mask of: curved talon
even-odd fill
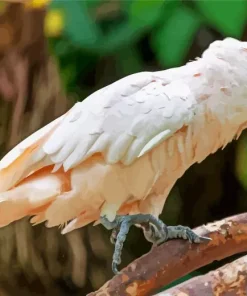
[[[212,238],[208,237],[199,236],[199,237],[201,241],[199,242],[207,242],[212,241]]]
[[[111,234],[110,238],[110,242],[114,245],[116,244],[117,237],[119,230],[118,228],[114,228]]]

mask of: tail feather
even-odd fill
[[[86,213],[88,214],[83,214],[74,219],[63,229],[61,233],[64,234],[65,234],[74,230],[85,226],[93,222],[99,218],[99,213]]]
[[[32,176],[18,186],[6,192],[0,193],[0,227],[6,226],[12,222],[20,219],[26,216],[29,216],[41,212],[51,204],[61,193],[62,183],[60,179],[55,175],[48,175],[32,178]]]
[[[68,221],[79,215],[85,205],[85,203],[80,197],[77,191],[73,190],[70,191],[65,193],[59,196],[51,205],[46,211],[45,214],[47,221],[46,225],[48,228],[61,225],[62,224],[66,221]]]
[[[44,213],[39,213],[41,214],[36,215],[30,219],[30,223],[34,226],[35,226],[42,223],[46,221],[46,219]]]

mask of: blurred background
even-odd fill
[[[156,71],[182,65],[201,55],[211,42],[230,36],[247,41],[247,1],[239,0],[202,0],[198,1],[152,0],[78,0],[35,0],[25,1],[9,0],[8,2],[0,1],[0,152],[2,156],[22,139],[68,110],[77,101],[81,101],[93,92],[129,74],[144,71]],[[46,229],[44,224],[33,227],[24,219],[0,230],[0,295],[84,295],[100,287],[104,282],[112,277],[111,262],[113,247],[109,241],[110,233],[100,226],[94,227],[90,226],[62,236],[59,229]],[[169,197],[161,217],[168,225],[183,224],[192,227],[231,215],[247,211],[247,135],[245,131],[239,140],[230,144],[222,151],[208,157],[203,163],[192,166],[176,184]],[[149,251],[151,245],[146,242],[140,230],[133,228],[128,236],[123,255],[123,267],[135,258]],[[191,274],[186,278],[206,272],[224,263],[219,262]]]

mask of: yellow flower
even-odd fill
[[[64,15],[62,11],[58,9],[55,9],[48,11],[45,18],[44,31],[46,36],[49,37],[56,37],[60,35],[64,27]]]
[[[8,3],[4,2],[5,1],[0,1],[0,14],[3,14],[6,10]]]
[[[48,4],[52,1],[50,0],[28,0],[26,1],[25,2],[25,6],[28,8],[32,8],[37,9],[42,8],[48,6]]]

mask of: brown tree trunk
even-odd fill
[[[45,9],[27,9],[24,5],[16,3],[6,5],[5,11],[0,16],[0,95],[1,98],[0,105],[1,114],[0,119],[0,137],[1,153],[5,153],[10,148],[17,144],[21,140],[33,132],[65,112],[69,108],[68,103],[61,89],[59,76],[56,65],[53,58],[48,53],[46,41],[43,31],[43,27],[45,14]]]

